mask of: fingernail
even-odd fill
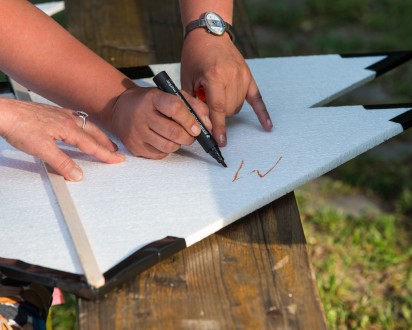
[[[193,125],[191,129],[192,133],[196,136],[200,134],[201,130],[200,130],[199,126],[195,125]]]
[[[72,181],[81,181],[83,174],[80,168],[76,167],[74,167],[69,174],[69,179]]]
[[[227,145],[226,144],[226,137],[223,133],[221,136],[220,134],[219,141],[221,146]]]
[[[271,121],[269,117],[266,121],[269,126],[272,127],[273,127],[272,121]]]
[[[116,153],[116,157],[121,161],[124,161],[126,157],[124,154]]]

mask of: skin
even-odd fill
[[[86,125],[85,130],[81,129],[82,121],[80,118],[73,116],[73,111],[68,109],[62,109],[47,105],[19,101],[10,99],[0,98],[0,135],[4,137],[11,145],[25,152],[38,157],[42,159],[48,163],[66,178],[73,181],[78,181],[81,177],[81,170],[73,161],[73,160],[60,150],[55,143],[58,140],[77,146],[80,150],[106,163],[117,163],[124,160],[124,155],[116,153],[116,146],[97,126],[90,122]]]
[[[154,88],[141,88],[78,41],[53,20],[25,0],[0,0],[0,70],[21,84],[62,107],[19,101],[0,97],[0,135],[13,146],[46,162],[67,180],[80,181],[84,175],[82,169],[56,145],[56,141],[61,141],[78,147],[81,151],[109,164],[123,162],[126,156],[117,153],[117,147],[100,128],[106,129],[117,136],[133,155],[160,160],[179,149],[181,145],[189,145],[200,132],[199,125],[180,99]],[[226,117],[230,117],[239,112],[245,100],[251,105],[264,129],[271,130],[272,124],[258,88],[245,61],[227,34],[217,37],[209,34],[203,29],[196,29],[186,37],[182,53],[182,64],[181,79],[185,97],[221,146],[225,146],[227,142],[225,125]],[[216,11],[227,22],[232,23],[233,0],[207,1],[180,0],[180,6],[183,26],[200,17],[205,11]],[[77,109],[89,113],[86,125],[83,130],[81,119],[74,114]],[[205,89],[207,105],[194,97],[199,86]]]
[[[81,110],[87,112],[94,121],[104,128],[118,135],[122,142],[134,155],[156,159],[160,159],[177,150],[182,144],[187,145],[192,143],[200,131],[200,127],[182,101],[155,88],[143,88],[138,86],[117,70],[84,46],[59,25],[25,0],[0,0],[0,70],[33,91],[62,106],[64,110],[43,105],[0,99],[0,134],[12,144],[28,153],[39,157],[48,163],[67,180],[78,181],[82,179],[82,172],[79,166],[71,159],[57,150],[53,141],[61,140],[77,146],[84,152],[92,155],[105,162],[112,163],[123,161],[124,156],[116,155],[113,143],[88,119],[85,130],[79,129],[82,121],[73,114],[73,110]],[[196,105],[196,110],[207,126],[207,106],[187,94],[188,101]],[[16,110],[15,114],[9,110]]]
[[[206,94],[206,101],[209,107],[209,116],[213,126],[212,132],[219,146],[225,146],[227,142],[225,122],[227,117],[231,117],[239,112],[245,100],[251,105],[264,129],[270,131],[273,126],[257,85],[246,62],[231,40],[227,32],[222,36],[216,36],[209,33],[204,28],[198,28],[190,32],[185,39],[181,57],[182,67],[181,76],[182,88],[195,97],[198,87],[203,87]],[[216,1],[212,0],[193,1],[189,0],[180,0],[182,25],[185,26],[192,21],[198,19],[207,11],[213,11],[219,14],[227,23],[232,24],[233,1],[229,0]]]
[[[60,105],[63,109],[43,105],[0,99],[0,134],[12,145],[47,162],[67,180],[78,181],[82,179],[82,170],[73,160],[57,148],[55,141],[63,141],[74,145],[84,152],[108,163],[123,162],[124,156],[116,153],[116,147],[92,121],[118,136],[133,155],[160,160],[184,145],[191,144],[200,131],[199,125],[180,99],[156,89],[140,87],[83,45],[53,20],[25,0],[0,0],[0,70],[31,90]],[[265,130],[270,130],[272,125],[259,91],[247,65],[227,34],[217,37],[209,34],[203,29],[196,29],[187,36],[182,52],[182,88],[187,91],[186,98],[222,147],[227,144],[225,119],[238,113],[245,99],[250,103]],[[200,17],[203,12],[211,10],[217,12],[228,22],[232,22],[233,5],[231,0],[214,1],[210,0],[195,1],[180,0],[183,26]],[[85,130],[80,129],[82,122],[75,114],[74,110],[82,110],[89,114]],[[207,105],[194,97],[199,86],[205,88]],[[215,51],[204,53],[205,47]]]

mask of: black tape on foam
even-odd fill
[[[388,109],[403,108],[407,109],[407,108],[411,109],[389,120],[391,121],[400,124],[403,128],[404,130],[408,129],[412,127],[412,103],[399,103],[397,104],[390,104],[368,105],[364,105],[363,107],[367,110],[379,110],[379,109],[383,110]]]
[[[396,51],[398,52],[374,53],[350,54],[341,54],[341,57],[346,58],[356,57],[379,56],[386,56],[385,58],[373,64],[366,68],[368,70],[375,71],[377,77],[395,68],[412,59],[412,51]]]
[[[98,299],[127,280],[151,267],[181,250],[187,247],[184,238],[169,237],[153,242],[143,247],[131,255],[103,274],[106,282],[102,288],[96,289],[89,285],[84,275],[73,274],[59,270],[28,264],[18,260],[6,259],[0,257],[0,279],[5,277],[20,281],[32,283],[37,283],[49,287],[58,287],[65,291],[72,293],[85,299],[94,300]]]
[[[404,130],[408,129],[412,127],[412,109],[402,114],[391,119],[392,122],[395,122],[401,124]]]

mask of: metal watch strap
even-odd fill
[[[197,28],[203,27],[207,27],[206,22],[207,21],[203,18],[190,22],[185,28],[184,26],[183,36],[185,39],[188,34],[188,33]],[[235,38],[233,31],[233,27],[231,25],[224,21],[225,33],[226,31],[229,35],[232,41],[234,42]]]

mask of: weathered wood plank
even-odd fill
[[[164,63],[179,62],[183,40],[183,33],[178,6],[178,0],[83,0],[66,0],[67,22],[69,31],[80,40],[114,66],[119,67],[136,66],[157,63]],[[235,1],[234,9],[235,13],[234,22],[236,29],[237,46],[245,57],[249,58],[258,56],[257,49],[250,26],[243,1]]]
[[[239,329],[326,329],[317,289],[314,283],[298,211],[293,192],[168,259],[137,276],[135,280],[126,283],[99,302],[89,302],[81,300],[79,304],[79,315],[80,329],[139,329],[143,328],[162,329],[218,329],[222,328]]]
[[[143,328],[212,329],[230,328],[239,329],[325,329],[326,325],[317,289],[311,269],[295,196],[291,193],[142,273],[112,292],[99,302],[78,301],[79,329],[139,329]],[[66,0],[68,28],[78,38],[113,65],[120,67],[179,61],[182,37],[177,1],[143,0]],[[237,44],[245,57],[257,57],[257,51],[243,1],[237,0],[235,4],[235,22]]]
[[[75,0],[71,1],[66,1],[67,23],[69,31],[76,37],[110,63],[115,66],[128,66],[145,65],[156,61],[152,42],[150,37],[149,24],[149,19],[145,12],[145,8],[144,1],[116,0]]]

